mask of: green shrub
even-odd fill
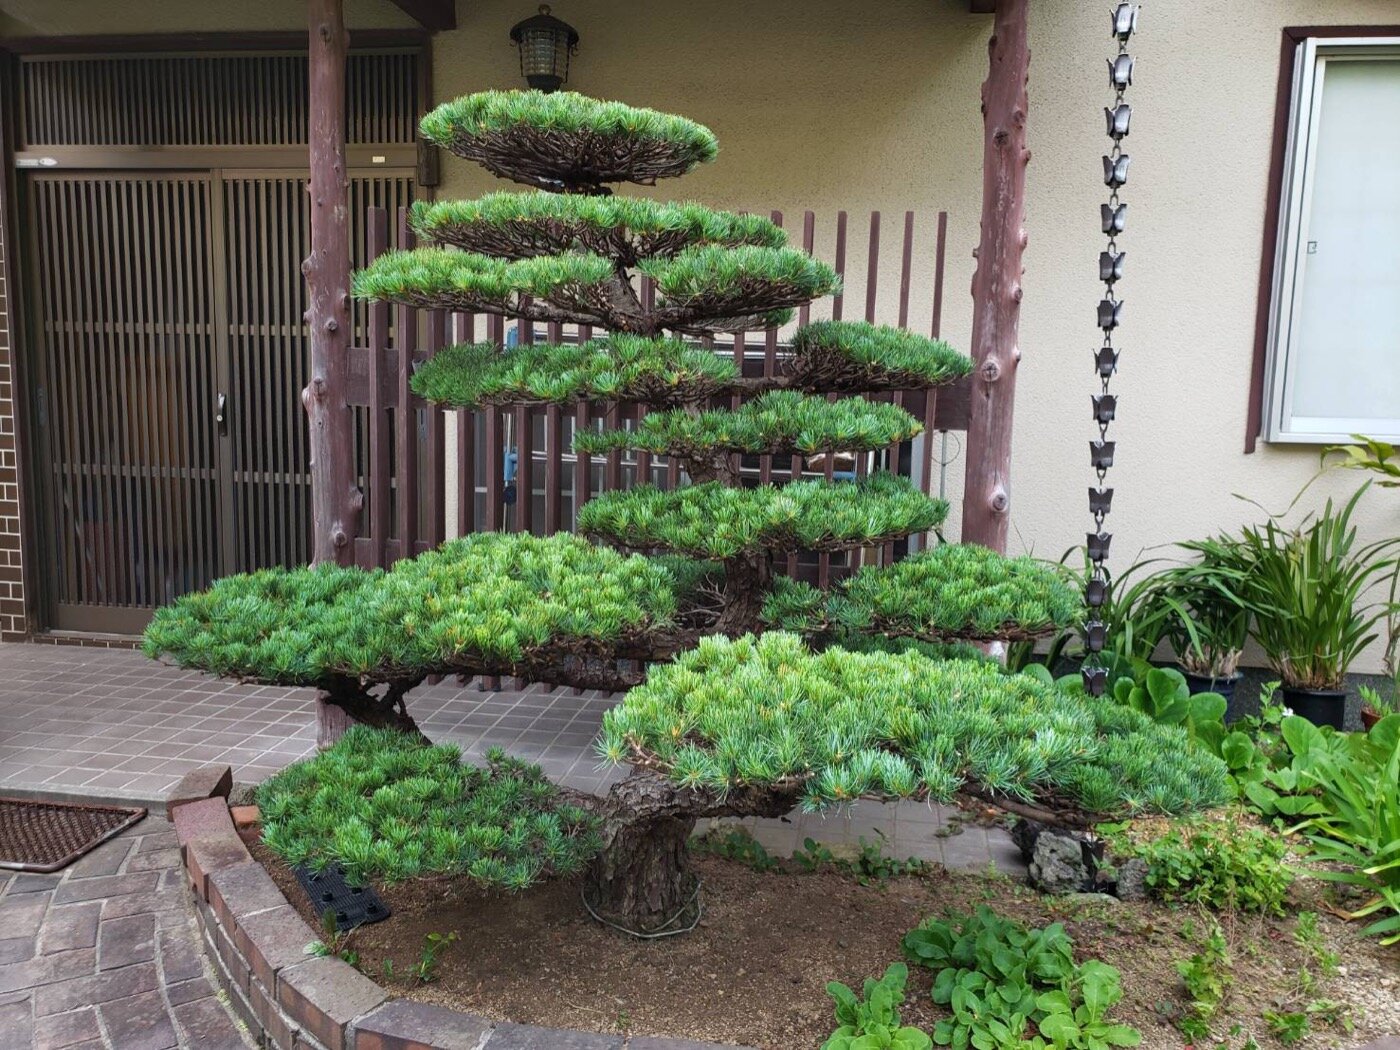
[[[385,253],[354,275],[353,292],[359,298],[403,303],[408,305],[468,310],[499,310],[518,304],[520,297],[533,297],[547,300],[558,294],[597,286],[614,276],[613,264],[600,256],[583,254],[545,256],[508,261],[448,248],[427,247]]]
[[[1187,1009],[1177,1020],[1177,1026],[1184,1035],[1193,1040],[1209,1039],[1211,1025],[1227,998],[1234,981],[1232,961],[1224,935],[1218,923],[1212,921],[1211,930],[1200,950],[1188,959],[1177,963],[1176,968],[1188,998]]]
[[[904,989],[908,974],[907,967],[901,963],[890,964],[881,980],[868,979],[863,983],[864,1002],[846,985],[834,981],[827,984],[827,991],[835,1003],[835,1016],[839,1026],[822,1045],[821,1050],[929,1050],[933,1043],[926,1033],[916,1028],[902,1026],[898,1006],[905,1000]]]
[[[927,920],[903,938],[904,953],[911,961],[934,971],[933,1002],[950,1009],[952,1017],[938,1022],[933,1037],[938,1044],[958,1048],[1055,1047],[1059,1050],[1102,1050],[1109,1046],[1136,1046],[1142,1035],[1134,1028],[1111,1021],[1108,1016],[1122,996],[1120,973],[1098,960],[1074,963],[1072,941],[1058,922],[1042,929],[1029,929],[982,906],[974,914]],[[1025,1041],[1027,1030],[1038,1032],[1038,1038]]]
[[[320,869],[333,861],[341,865],[353,881],[380,879],[390,882],[435,875],[462,875],[488,886],[520,891],[547,876],[577,873],[599,848],[598,819],[578,807],[564,804],[539,769],[493,750],[485,767],[462,765],[460,750],[450,745],[429,746],[402,732],[353,727],[331,749],[279,772],[257,790],[265,845],[289,864]]]
[[[1267,829],[1232,822],[1228,824],[1185,823],[1144,844],[1132,847],[1131,852],[1148,863],[1147,884],[1153,895],[1165,901],[1198,904],[1222,911],[1242,911],[1281,916],[1294,873],[1285,865],[1286,848],[1280,835]]]
[[[813,655],[796,636],[775,631],[755,639],[706,638],[670,665],[654,667],[647,682],[605,714],[600,750],[610,762],[642,760],[681,785],[724,791],[752,783],[784,783],[813,810],[865,796],[949,800],[964,788],[1000,793],[1023,800],[1055,799],[1091,812],[1176,811],[1218,804],[1229,796],[1221,762],[1191,746],[1179,730],[1157,726],[1135,712],[1064,695],[1027,676],[1007,676],[985,663],[929,660],[915,653],[853,653],[835,648]]]
[[[912,332],[858,321],[814,321],[798,329],[793,338],[791,377],[803,389],[843,389],[854,390],[915,389],[949,382],[972,372],[972,361],[942,341],[929,339]]]

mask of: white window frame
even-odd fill
[[[1400,414],[1390,420],[1363,418],[1295,417],[1292,408],[1293,381],[1297,360],[1290,341],[1302,310],[1302,272],[1298,261],[1307,244],[1306,223],[1310,210],[1321,109],[1320,104],[1327,63],[1331,60],[1400,59],[1400,36],[1308,38],[1300,42],[1294,68],[1269,319],[1263,407],[1263,438],[1274,443],[1343,443],[1358,433],[1390,441],[1400,440]]]

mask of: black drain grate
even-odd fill
[[[301,864],[292,869],[317,914],[324,917],[328,911],[334,913],[337,930],[342,932],[363,925],[381,921],[389,916],[389,910],[371,886],[351,886],[346,882],[343,871],[337,864],[331,864],[318,873]]]
[[[146,809],[58,803],[0,797],[0,869],[14,869],[33,872],[53,872],[65,867],[104,841],[145,817]]]

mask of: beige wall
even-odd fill
[[[1147,6],[1138,40],[1127,246],[1123,369],[1113,385],[1120,395],[1119,456],[1115,469],[1114,560],[1121,568],[1143,548],[1238,524],[1257,515],[1235,492],[1281,509],[1316,469],[1316,449],[1262,446],[1252,457],[1242,451],[1280,32],[1284,25],[1400,23],[1395,0],[1179,0]],[[980,200],[980,124],[978,96],[990,19],[968,15],[966,0],[762,0],[557,0],[554,9],[583,35],[570,86],[584,92],[685,114],[714,128],[722,144],[717,162],[655,191],[723,206],[817,211],[821,251],[836,209],[885,211],[887,243],[895,237],[899,212],[951,211],[945,337],[965,348],[972,310],[968,293]],[[1108,27],[1105,5],[1036,0],[1032,6],[1029,233],[1013,480],[1013,546],[1056,557],[1083,538],[1090,418],[1098,230]],[[296,0],[184,5],[88,0],[0,0],[7,32],[37,32],[294,27],[301,23]],[[457,31],[437,36],[434,58],[437,98],[521,83],[507,29],[534,8],[523,0],[462,0]],[[446,157],[442,195],[459,196],[507,186]],[[1400,533],[1400,497],[1374,492],[1363,525],[1371,536]],[[346,9],[354,26],[404,25],[389,0],[351,0]],[[927,317],[928,254],[919,241],[913,316]],[[847,283],[853,305],[863,298],[862,258]],[[1334,477],[1316,488],[1318,494],[1348,491],[1352,478]]]

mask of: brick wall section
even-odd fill
[[[261,1046],[281,1050],[747,1050],[688,1041],[579,1032],[504,1023],[427,1004],[390,998],[387,992],[341,959],[307,957],[302,948],[319,937],[296,913],[267,872],[248,854],[223,798],[215,797],[181,804],[172,814],[205,952],[233,1010]]]
[[[20,505],[13,378],[12,303],[8,278],[11,246],[4,242],[7,224],[0,220],[0,640],[16,640],[24,638],[29,631],[25,611],[22,553],[20,531]],[[0,182],[0,216],[9,208],[7,174]]]

